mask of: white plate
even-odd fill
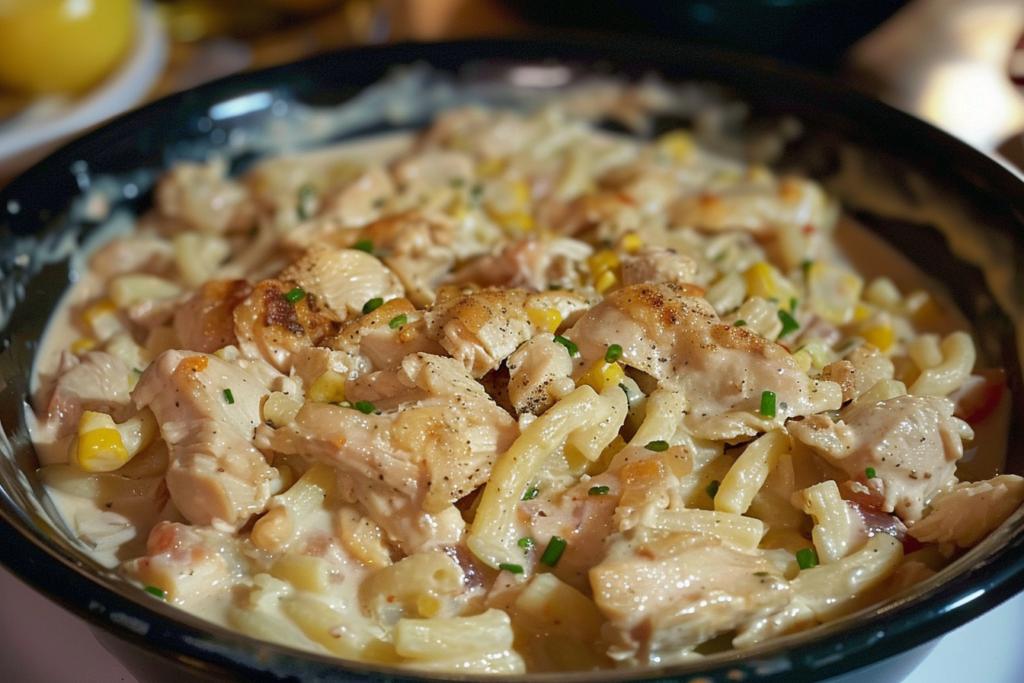
[[[136,18],[136,35],[134,44],[119,69],[88,93],[71,101],[59,96],[42,97],[12,119],[0,123],[0,176],[14,175],[45,155],[63,141],[75,134],[128,110],[143,100],[163,70],[168,51],[168,41],[164,27],[153,6],[148,3],[141,3]]]

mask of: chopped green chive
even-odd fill
[[[526,501],[532,500],[536,498],[539,494],[539,489],[535,486],[531,486],[524,494],[521,500]]]
[[[580,353],[577,345],[573,341],[561,336],[555,336],[554,341],[564,346],[569,353],[571,357],[575,357]]]
[[[499,569],[509,572],[513,574],[524,574],[524,569],[521,565],[508,563],[499,563]]]
[[[747,322],[743,319],[739,319],[734,322],[733,325],[737,327],[742,327],[747,325]]]
[[[805,275],[808,273],[813,264],[813,261],[809,259],[806,259],[801,262],[800,266]]]
[[[705,491],[710,498],[714,499],[720,487],[720,482],[717,480],[712,480],[709,484],[705,489]]]
[[[375,310],[383,305],[384,301],[382,297],[377,297],[370,300],[365,303],[362,309],[362,314],[367,314]]]
[[[608,486],[593,486],[588,491],[588,495],[593,496],[600,496],[607,495],[610,490]]]
[[[623,383],[619,383],[618,385],[620,389],[624,392],[628,401],[631,397],[631,393],[629,388]]]
[[[284,294],[285,300],[292,304],[294,304],[306,297],[306,292],[300,287],[296,287]]]
[[[144,588],[144,591],[160,599],[166,600],[167,595],[166,591],[157,587],[149,585]]]
[[[525,551],[529,551],[535,547],[535,543],[533,539],[529,537],[525,537],[518,540],[517,545]]]
[[[365,252],[365,253],[373,254],[373,242],[368,239],[360,239],[353,245],[353,249]]]
[[[666,451],[669,447],[668,442],[663,440],[656,440],[650,442],[646,444],[645,449],[657,452],[661,452]]]
[[[557,563],[565,550],[567,546],[567,541],[559,536],[552,536],[539,561],[553,568]]]
[[[549,283],[548,288],[549,291],[560,291],[564,288],[562,284],[558,283]]]
[[[774,418],[776,415],[776,400],[777,398],[775,392],[768,390],[762,391],[760,407],[759,413],[765,417]]]
[[[604,359],[606,363],[615,363],[623,356],[623,350],[620,344],[611,344],[607,350]]]
[[[312,215],[314,210],[313,203],[315,199],[316,188],[310,183],[306,183],[301,186],[298,191],[297,213],[300,220],[308,220]]]
[[[484,189],[482,184],[478,183],[473,185],[470,191],[470,197],[473,203],[477,204],[481,201]]]
[[[800,550],[796,554],[796,559],[801,570],[808,569],[818,566],[819,562],[819,559],[814,548],[805,548]]]
[[[225,388],[223,391],[224,398],[229,405],[235,403],[231,389]]]
[[[866,479],[872,479],[877,477],[876,470],[872,467],[868,467],[865,469]]]
[[[389,327],[392,329],[397,329],[403,325],[407,324],[407,314],[401,314],[396,316],[389,321]]]
[[[778,310],[778,317],[782,324],[782,329],[779,335],[781,337],[785,336],[791,332],[799,329],[800,325],[790,313],[782,309]]]
[[[357,410],[368,415],[376,412],[375,406],[369,401],[362,400],[364,401],[358,401],[352,405]]]
[[[795,312],[797,308],[798,304],[798,299],[795,297],[791,297],[790,300],[790,312]]]

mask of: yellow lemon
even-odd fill
[[[96,84],[114,68],[124,55],[131,42],[134,26],[135,0],[0,0],[0,84],[32,93],[79,93]]]

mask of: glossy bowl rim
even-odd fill
[[[313,72],[341,62],[351,67],[362,59],[400,65],[422,60],[442,66],[484,60],[531,62],[547,56],[590,65],[603,58],[615,65],[649,65],[652,71],[689,61],[684,71],[695,69],[731,84],[750,82],[752,78],[772,78],[790,88],[806,88],[842,108],[842,114],[866,127],[871,120],[890,124],[878,133],[881,143],[930,145],[938,158],[966,159],[987,190],[1010,197],[1017,211],[1024,217],[1024,182],[988,156],[930,125],[815,74],[767,60],[668,41],[646,40],[640,49],[626,40],[476,40],[421,44],[410,43],[330,53],[292,64],[229,77],[163,98],[115,120],[59,149],[0,190],[0,210],[44,181],[46,174],[66,172],[74,161],[103,145],[108,136],[146,126],[155,115],[181,107],[206,106],[257,87],[263,89],[285,82],[292,75]],[[700,677],[724,681],[738,670],[759,680],[813,681],[851,671],[869,662],[850,663],[854,656],[871,654],[871,662],[893,657],[929,641],[987,611],[1024,588],[1024,525],[1018,510],[1016,533],[1003,529],[1004,544],[972,566],[934,586],[880,608],[865,610],[860,623],[832,622],[805,633],[773,640],[770,650],[753,660],[750,653],[737,652],[702,669],[689,665],[622,671],[530,675],[535,680],[608,680]],[[255,639],[206,623],[171,606],[152,601],[126,584],[109,585],[91,574],[75,556],[23,528],[17,517],[22,516],[5,490],[0,489],[0,560],[20,579],[67,609],[120,637],[164,656],[209,659],[214,667],[256,675],[267,670],[238,663],[225,653],[232,648],[252,654],[267,652],[313,664],[316,669],[372,676],[376,671],[392,679],[422,680],[415,672],[360,664],[294,650]],[[127,625],[132,616],[151,625],[145,634]],[[466,680],[465,676],[441,675],[432,678]],[[218,647],[196,646],[212,637]],[[789,667],[773,671],[781,656]],[[111,613],[130,617],[112,621]]]

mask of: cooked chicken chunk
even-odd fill
[[[246,358],[265,360],[281,372],[289,372],[297,355],[303,353],[310,347],[318,343],[336,328],[332,318],[320,307],[320,301],[314,296],[307,294],[292,302],[287,297],[294,289],[288,284],[278,280],[265,280],[256,284],[246,298],[233,308],[234,330],[239,349]]]
[[[542,334],[527,341],[508,357],[507,362],[509,373],[508,396],[518,414],[529,413],[538,415],[558,400],[565,397],[575,389],[575,384],[570,376],[573,368],[572,358],[565,352],[565,347],[555,342],[550,335]]]
[[[841,389],[834,383],[809,379],[784,348],[744,328],[722,324],[706,300],[690,295],[687,289],[671,284],[625,286],[585,313],[565,335],[578,344],[584,368],[603,356],[611,344],[623,347],[622,362],[657,379],[661,385],[681,392],[689,403],[681,422],[696,438],[729,439],[779,428],[789,418],[840,408],[842,400]],[[764,391],[775,392],[775,413],[769,416],[759,412]]]
[[[213,280],[205,283],[184,304],[177,308],[173,320],[173,326],[180,344],[184,348],[206,353],[212,353],[226,346],[239,344],[235,329],[235,308],[248,297],[252,290],[252,286],[244,280]]]
[[[252,445],[255,429],[260,422],[260,403],[279,374],[268,365],[258,360],[223,361],[219,357],[184,351],[167,351],[151,364],[143,374],[131,395],[138,409],[149,407],[157,418],[161,435],[169,446],[170,460],[166,480],[172,500],[188,521],[198,525],[214,525],[234,530],[246,523],[250,516],[263,510],[277,476],[262,453]]]
[[[388,300],[405,296],[399,278],[372,255],[357,249],[334,249],[322,246],[312,246],[300,258],[279,275],[280,280],[297,283],[307,294],[311,294],[341,322],[354,314],[359,314],[368,301],[378,298]]]
[[[622,258],[622,280],[624,285],[648,283],[652,284],[667,283],[682,285],[695,282],[697,263],[690,257],[672,250],[648,247],[633,255],[627,255]]]
[[[189,227],[200,231],[221,233],[232,230],[247,229],[251,226],[254,218],[247,190],[244,186],[225,177],[226,163],[221,159],[204,164],[180,163],[160,179],[155,190],[155,205],[162,215],[180,220]]]
[[[936,496],[930,503],[931,511],[909,530],[911,535],[921,541],[950,545],[961,548],[969,548],[974,546],[1009,517],[1024,501],[1024,479],[1015,475],[1000,475],[991,479],[978,482],[961,482]]]
[[[641,663],[660,662],[683,654],[697,645],[716,636],[733,630],[750,620],[779,609],[790,601],[790,589],[777,567],[765,558],[717,544],[698,534],[659,531],[640,526],[630,532],[612,537],[607,558],[589,571],[595,602],[609,620],[604,633],[613,643],[609,654],[617,659],[633,659]]]
[[[933,496],[956,481],[955,474],[956,463],[963,455],[961,429],[967,425],[954,416],[952,403],[946,398],[905,395],[879,402],[852,406],[838,424],[826,415],[814,415],[788,425],[791,435],[810,446],[832,464],[842,469],[851,479],[880,486],[878,507],[885,512],[892,512],[908,523],[917,521]],[[869,467],[875,476],[866,473]]]
[[[553,310],[563,319],[585,308],[586,301],[571,292],[552,292],[530,293],[520,290],[482,290],[477,292],[455,296],[439,302],[425,314],[428,335],[439,342],[446,351],[461,362],[477,377],[497,368],[501,362],[523,343],[540,332],[530,317],[529,310],[541,312]]]
[[[510,446],[520,431],[511,417],[473,386],[477,384],[462,371],[461,379],[443,359],[430,359],[421,354],[406,369],[408,377],[430,396],[386,414],[364,414],[358,410],[331,405],[306,403],[289,426],[275,430],[260,428],[260,443],[280,453],[296,453],[328,463],[350,476],[355,497],[366,507],[370,516],[406,552],[431,545],[457,542],[462,522],[452,503],[470,493],[487,479],[496,457]],[[452,529],[453,518],[459,525]]]

